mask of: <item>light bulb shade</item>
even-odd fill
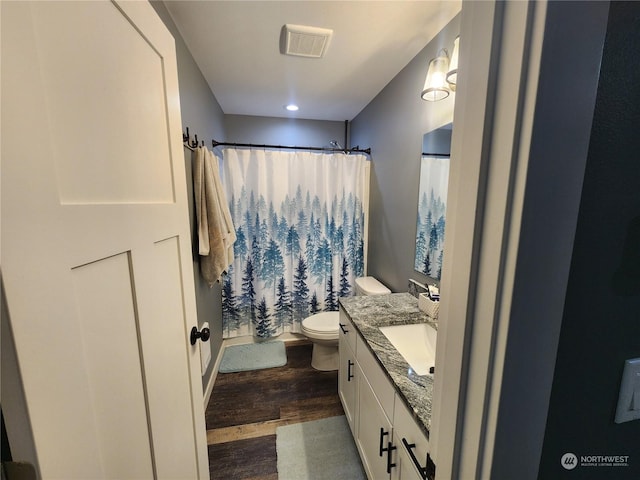
[[[458,36],[454,41],[454,46],[452,55],[451,60],[449,66],[449,70],[446,75],[446,80],[453,91],[454,91],[457,83],[458,61],[459,53],[459,41],[460,37]]]
[[[430,61],[429,67],[424,86],[421,96],[423,100],[432,101],[436,101],[441,100],[449,96],[450,90],[446,81],[446,76],[449,65],[449,60],[445,50],[441,50],[438,56]]]

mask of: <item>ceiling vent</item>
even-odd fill
[[[323,57],[327,49],[333,30],[315,27],[287,24],[282,27],[280,43],[280,50],[282,54],[314,58],[319,58]]]

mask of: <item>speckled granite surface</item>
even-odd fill
[[[352,321],[393,384],[409,410],[413,412],[418,424],[428,436],[431,422],[431,411],[433,388],[433,375],[418,376],[410,370],[409,365],[378,328],[384,326],[423,323],[428,323],[437,328],[436,324],[425,314],[419,310],[417,298],[408,293],[397,293],[388,295],[370,296],[358,296],[340,299],[341,306]]]

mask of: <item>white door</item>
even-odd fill
[[[147,2],[99,2],[2,2],[2,270],[8,310],[40,473],[44,479],[192,479],[209,477],[198,347],[189,345],[189,331],[196,317],[174,40]]]

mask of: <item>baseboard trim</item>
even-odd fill
[[[253,336],[249,335],[223,339],[221,353],[222,355],[223,351],[227,346],[248,344],[259,343],[265,340],[260,340]],[[280,340],[286,343],[308,339],[305,335],[298,333],[286,332],[276,337],[271,338],[270,340]]]
[[[206,411],[213,389],[218,372],[224,348],[221,348],[218,352],[215,362],[212,369],[212,372],[207,383],[204,393],[204,410]]]

